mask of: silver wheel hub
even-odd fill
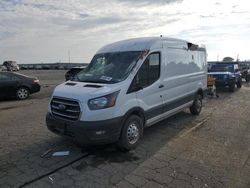
[[[17,95],[18,93],[18,97],[21,99],[23,99],[27,98],[28,95],[28,91],[25,89],[19,89]]]
[[[199,112],[201,110],[202,104],[201,100],[199,98],[196,102],[196,108]]]
[[[135,123],[134,122],[132,123],[128,126],[127,133],[128,142],[131,144],[134,144],[138,141],[139,137],[139,130]]]

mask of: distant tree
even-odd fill
[[[225,62],[231,62],[235,60],[231,57],[224,57],[222,61]]]

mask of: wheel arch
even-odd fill
[[[201,88],[200,88],[196,91],[195,96],[196,98],[197,95],[201,95],[203,100],[204,98],[204,90]]]
[[[122,124],[124,124],[124,123],[127,119],[129,117],[132,115],[136,115],[140,117],[143,121],[143,126],[145,126],[146,119],[144,110],[142,108],[138,107],[135,107],[127,111],[123,118]]]
[[[24,88],[28,89],[29,93],[31,90],[31,89],[28,85],[24,84],[23,85],[19,85],[16,90],[21,89],[19,88]]]

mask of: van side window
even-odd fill
[[[135,88],[138,87],[145,88],[149,86],[159,79],[160,75],[160,54],[161,53],[157,52],[149,55],[146,59],[143,64],[140,68],[136,75],[128,92],[128,93],[132,92],[136,90]]]

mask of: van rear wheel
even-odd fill
[[[128,151],[136,148],[141,140],[143,135],[143,122],[141,118],[136,115],[131,115],[125,122],[122,130],[120,139],[118,143],[119,148],[123,150]]]
[[[195,98],[193,103],[191,107],[190,106],[190,111],[192,115],[199,115],[202,109],[202,97],[199,93]]]

